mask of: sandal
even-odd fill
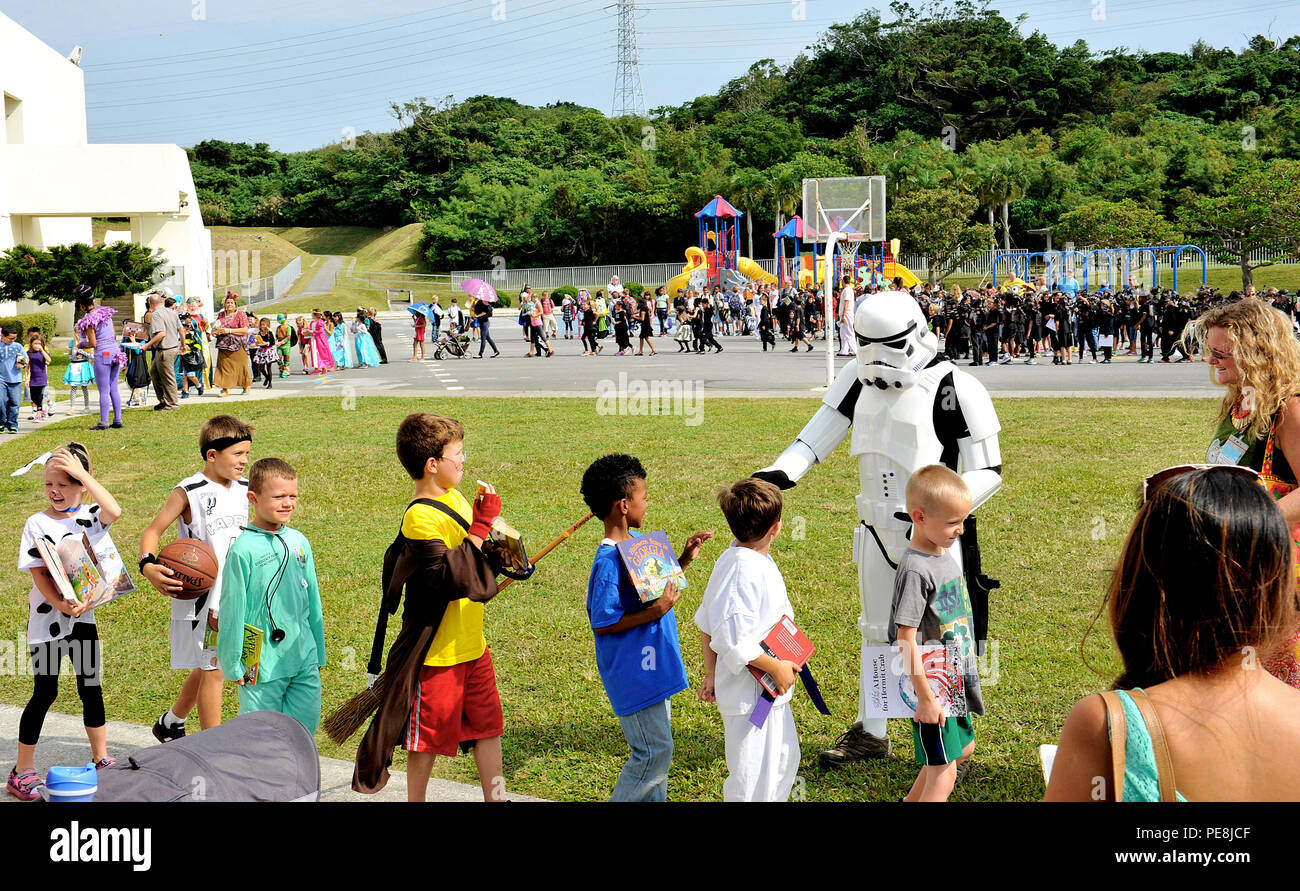
[[[111,767],[117,763],[117,759],[111,756],[107,756],[94,763],[97,771]]]
[[[41,798],[41,791],[46,785],[36,770],[32,769],[25,770],[20,773],[15,766],[8,777],[7,788],[11,794],[23,801],[34,801]]]

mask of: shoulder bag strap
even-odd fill
[[[412,501],[408,506],[407,511],[412,506],[419,504],[428,506],[440,511],[453,519],[468,533],[470,525],[459,513],[445,503],[426,498],[420,498]]]
[[[1152,741],[1152,746],[1158,772],[1160,798],[1161,802],[1172,802],[1178,800],[1172,762],[1163,728],[1156,712],[1145,691],[1137,688],[1129,692],[1142,715]]]
[[[1100,694],[1107,714],[1111,752],[1111,758],[1114,792],[1113,800],[1120,803],[1123,799],[1123,790],[1126,765],[1126,720],[1123,705],[1117,692],[1113,691],[1105,691]]]

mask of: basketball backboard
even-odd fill
[[[802,219],[822,237],[831,232],[843,232],[849,242],[882,242],[886,240],[885,217],[885,176],[859,176],[803,179],[802,196]]]

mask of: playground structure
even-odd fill
[[[696,214],[699,237],[698,245],[685,249],[686,262],[681,272],[666,283],[668,294],[672,296],[687,288],[698,290],[714,285],[747,287],[753,282],[777,284],[781,287],[797,283],[801,288],[816,287],[828,280],[837,284],[843,275],[851,274],[856,284],[886,285],[898,276],[908,288],[920,283],[919,278],[897,260],[898,244],[872,244],[869,251],[858,252],[863,235],[850,226],[843,215],[837,215],[831,224],[834,231],[852,234],[852,250],[834,251],[830,257],[818,255],[818,234],[798,216],[793,217],[775,236],[778,275],[769,273],[752,260],[742,255],[739,221],[743,214],[718,194]],[[812,251],[800,253],[800,243],[811,243]],[[794,243],[789,257],[785,256],[787,240]]]
[[[699,244],[686,249],[685,254],[687,262],[680,274],[671,278],[666,284],[669,296],[675,296],[678,290],[689,288],[700,290],[712,285],[748,287],[752,282],[776,283],[777,278],[749,258],[742,256],[740,235],[738,223],[743,214],[718,194],[697,213]]]
[[[896,259],[898,244],[872,244],[869,253],[857,251],[850,256],[837,252],[828,262],[828,258],[817,254],[818,234],[797,215],[775,234],[779,285],[784,288],[787,283],[795,283],[801,288],[816,287],[828,279],[837,284],[845,274],[851,274],[855,284],[884,285],[891,283],[895,277],[902,278],[905,287],[909,288],[920,283],[920,279]],[[801,242],[811,242],[812,250],[808,252],[799,252]],[[790,257],[786,256],[786,241],[791,242]]]
[[[1073,250],[1018,254],[1000,253],[992,259],[992,282],[997,287],[999,264],[1011,260],[1013,277],[1026,282],[1033,275],[1042,274],[1048,286],[1055,287],[1077,268],[1082,272],[1080,286],[1089,292],[1103,289],[1115,292],[1126,287],[1130,276],[1143,287],[1156,288],[1160,286],[1162,259],[1172,271],[1172,289],[1177,291],[1180,260],[1184,252],[1193,251],[1201,258],[1201,285],[1206,285],[1208,274],[1208,260],[1203,250],[1195,244],[1104,248],[1085,251]]]

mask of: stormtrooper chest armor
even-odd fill
[[[939,463],[943,448],[934,428],[933,416],[937,389],[943,378],[953,370],[951,363],[942,362],[923,371],[914,386],[882,390],[869,383],[863,385],[855,407],[849,453],[859,461],[860,493],[857,499],[860,520],[878,529],[905,528],[909,525],[905,499],[905,486],[912,472],[928,464]]]

